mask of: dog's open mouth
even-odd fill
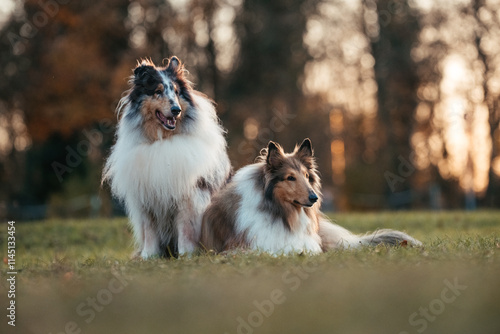
[[[176,126],[176,119],[173,117],[168,117],[158,110],[156,110],[156,116],[163,126],[168,130],[174,130]]]

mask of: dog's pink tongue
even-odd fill
[[[160,120],[164,123],[167,123],[168,121],[168,120],[163,113],[159,112],[158,111],[157,115]]]

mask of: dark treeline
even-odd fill
[[[222,122],[226,128],[231,160],[235,168],[251,163],[269,140],[279,141],[288,150],[307,136],[312,139],[322,176],[326,209],[361,210],[405,208],[457,208],[498,207],[500,203],[500,141],[498,99],[500,89],[500,9],[485,1],[436,4],[414,0],[305,1],[291,0],[264,1],[227,0],[145,1],[86,1],[26,0],[18,4],[0,31],[0,176],[0,215],[6,218],[30,219],[51,216],[93,216],[113,214],[116,210],[107,188],[99,185],[102,165],[112,143],[116,120],[114,110],[138,59],[150,58],[159,65],[167,57],[176,55],[184,62],[197,89],[215,99]]]

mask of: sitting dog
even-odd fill
[[[192,88],[190,82],[186,80],[184,67],[176,57],[171,57],[166,67],[157,67],[149,61],[144,61],[136,67],[130,81],[131,88],[121,100],[117,109],[119,120],[115,143],[104,168],[103,181],[110,181],[112,194],[124,202],[132,227],[139,255],[143,258],[154,256],[174,256],[191,253],[197,248],[201,227],[201,218],[214,193],[225,184],[232,171],[226,149],[225,132],[221,126],[212,101]]]

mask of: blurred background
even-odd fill
[[[318,160],[325,196],[324,209],[336,211],[404,209],[458,209],[495,208],[500,206],[500,131],[499,127],[500,63],[500,1],[494,0],[389,0],[272,0],[182,0],[142,1],[0,0],[0,218],[5,219],[29,220],[51,217],[91,217],[116,215],[122,212],[118,203],[111,198],[108,187],[100,185],[102,165],[113,143],[116,118],[114,111],[138,59],[148,57],[158,64],[174,54],[185,63],[196,88],[214,99],[227,134],[231,160],[235,168],[251,163],[269,140],[279,141],[288,152],[305,137],[311,138]]]

